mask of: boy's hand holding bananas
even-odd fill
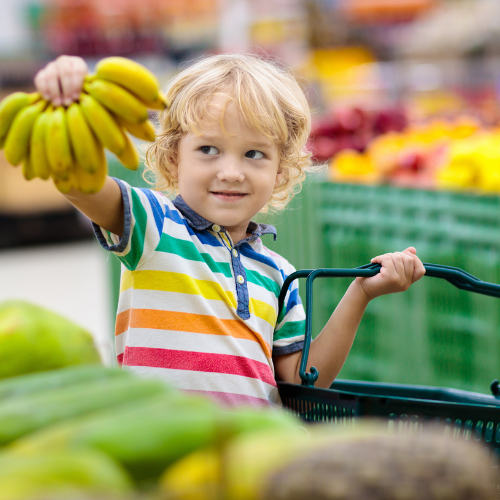
[[[28,180],[38,177],[45,180],[51,177],[59,191],[68,192],[73,188],[87,194],[98,192],[103,186],[107,172],[107,165],[104,148],[108,149],[117,156],[123,165],[132,170],[138,169],[140,158],[137,149],[128,133],[142,140],[155,141],[155,128],[148,118],[148,109],[164,110],[168,105],[159,88],[157,79],[149,70],[132,60],[120,57],[108,57],[98,62],[95,74],[86,76],[79,98],[72,102],[58,98],[51,102],[43,98],[39,92],[30,93],[16,92],[0,101],[0,148],[4,149],[6,160],[14,166],[21,164],[24,177]]]

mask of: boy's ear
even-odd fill
[[[176,165],[172,165],[170,169],[170,173],[172,178],[177,180],[178,178],[178,166]]]

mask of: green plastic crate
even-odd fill
[[[423,261],[459,267],[486,281],[500,282],[500,197],[470,194],[406,189],[388,186],[337,184],[321,181],[310,183],[292,203],[292,216],[303,204],[307,214],[308,232],[303,228],[304,218],[292,217],[297,223],[289,229],[278,224],[278,241],[268,245],[291,260],[299,268],[353,268],[367,262],[376,255],[415,246]],[[338,377],[345,379],[442,386],[487,393],[492,378],[498,377],[500,353],[500,309],[494,298],[468,294],[435,280],[421,280],[404,293],[380,297],[370,303],[360,326],[351,353]],[[352,280],[342,279],[327,283],[323,280],[315,286],[316,299],[313,308],[313,336],[318,334]],[[307,256],[307,248],[313,250],[311,259],[295,260],[298,249]],[[301,242],[299,236],[303,232],[309,237]]]

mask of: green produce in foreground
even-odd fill
[[[132,482],[124,470],[111,459],[104,454],[89,450],[81,450],[78,454],[67,451],[57,452],[45,452],[39,455],[27,457],[17,457],[6,454],[0,454],[0,500],[34,500],[92,498],[109,498],[116,499],[128,497],[133,490]]]
[[[11,377],[27,373],[49,370],[71,365],[101,363],[99,352],[94,344],[92,336],[88,331],[56,313],[31,303],[19,300],[13,300],[0,303],[0,379]]]
[[[0,404],[0,444],[5,444],[25,435],[52,424],[131,401],[138,406],[142,406],[142,401],[149,396],[168,393],[171,389],[163,381],[146,379],[140,377],[124,378],[119,377],[105,381],[93,381],[76,384],[59,389],[43,391],[23,397],[8,399]],[[128,439],[127,435],[123,434],[122,439]]]
[[[74,365],[57,369],[41,372],[37,372],[25,374],[0,380],[0,406],[7,398],[25,396],[48,390],[54,390],[80,383],[94,381],[92,380],[104,382],[113,378],[132,378],[134,375],[127,371],[114,367],[107,367],[95,364],[88,365]]]
[[[12,453],[23,455],[40,452],[46,449],[70,449],[91,448],[104,452],[124,466],[136,480],[149,480],[158,478],[165,468],[183,456],[199,448],[210,446],[220,446],[239,433],[245,433],[264,428],[296,428],[300,422],[280,411],[247,409],[238,411],[226,411],[205,397],[175,393],[156,396],[132,405],[126,405],[84,418],[56,425],[26,437],[13,443],[9,448]],[[251,425],[253,415],[254,425]]]

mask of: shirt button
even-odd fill
[[[234,249],[233,248],[232,253],[235,258],[238,257],[238,253],[236,249]]]
[[[238,275],[236,279],[237,279],[238,283],[243,284],[245,281],[244,277],[242,275]]]
[[[218,233],[219,231],[220,233],[221,227],[219,225],[215,224],[212,227],[213,231]]]

